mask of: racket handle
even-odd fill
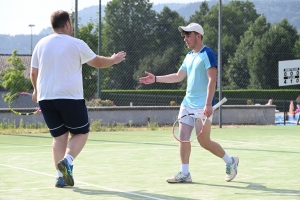
[[[213,110],[217,109],[219,107],[227,101],[227,99],[225,96],[223,99],[213,106]]]

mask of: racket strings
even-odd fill
[[[40,113],[41,111],[38,106],[38,104],[32,101],[32,96],[30,93],[24,92],[20,92],[11,96],[8,102],[8,106],[13,113],[20,115],[31,115]],[[31,109],[28,111],[19,111],[19,109]]]
[[[186,116],[184,120],[179,120],[175,123],[178,123],[174,126],[177,127],[176,130],[172,131],[175,133],[173,133],[176,139],[177,138],[179,141],[184,142],[189,142],[195,140],[200,133],[202,132],[204,120],[202,119],[189,116]],[[189,118],[189,119],[186,118],[190,117]]]
[[[190,142],[197,138],[202,132],[204,129],[206,122],[208,118],[202,119],[204,117],[203,115],[203,111],[204,110],[201,109],[197,110],[193,110],[196,112],[184,115],[177,120],[176,121],[173,125],[173,135],[178,141],[183,142]],[[225,97],[215,105],[213,106],[213,110],[215,110],[221,106],[221,105],[227,101],[227,97]],[[209,124],[208,128],[211,124],[211,121],[209,119]]]
[[[194,127],[184,123],[180,122],[179,123],[179,135],[178,137],[180,141],[190,141],[191,139],[192,136],[193,138],[192,132]]]
[[[197,118],[195,121],[195,126],[194,127],[197,134],[197,135],[201,133],[203,130],[203,126],[204,128],[203,124],[204,125],[206,120],[204,118],[204,120],[200,118]]]

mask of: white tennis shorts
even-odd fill
[[[206,117],[203,112],[203,109],[193,108],[188,107],[182,104],[181,103],[180,110],[178,115],[178,119],[179,118],[190,113],[194,113],[196,114],[195,118],[198,118],[205,119]],[[180,122],[190,125],[190,126],[194,126],[194,118],[190,117],[182,117],[184,118],[180,119]],[[206,120],[210,120],[208,121],[212,122],[213,114]]]

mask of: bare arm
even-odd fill
[[[86,63],[89,65],[96,68],[107,68],[115,64],[117,64],[125,60],[126,54],[126,52],[122,51],[116,54],[115,53],[110,57],[106,57],[97,55],[96,57],[88,62]]]
[[[155,82],[166,83],[171,83],[180,82],[185,78],[187,74],[186,72],[182,70],[178,70],[178,72],[176,73],[166,75],[162,76],[156,76],[151,73],[147,72],[148,71],[144,72],[148,75],[146,77],[142,77],[138,80],[142,83],[145,84],[151,84]]]
[[[37,88],[36,84],[38,75],[38,69],[36,68],[31,67],[30,77],[32,85],[34,89],[33,96],[32,95],[32,100],[35,102],[37,102]]]
[[[212,115],[213,112],[212,107],[212,102],[215,92],[216,85],[217,79],[217,67],[212,67],[207,70],[208,82],[207,89],[207,93],[206,102],[204,109],[204,115],[208,117]]]

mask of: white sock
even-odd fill
[[[57,169],[57,173],[58,177],[62,177],[63,176],[61,172],[58,170]]]
[[[72,163],[74,159],[70,154],[66,154],[64,158],[66,158],[70,166],[71,164],[72,166]]]
[[[229,156],[225,151],[225,154],[222,159],[223,159],[226,164],[232,164],[232,160],[231,156]]]
[[[187,175],[189,172],[189,164],[182,164],[181,167],[181,172],[185,175]]]

